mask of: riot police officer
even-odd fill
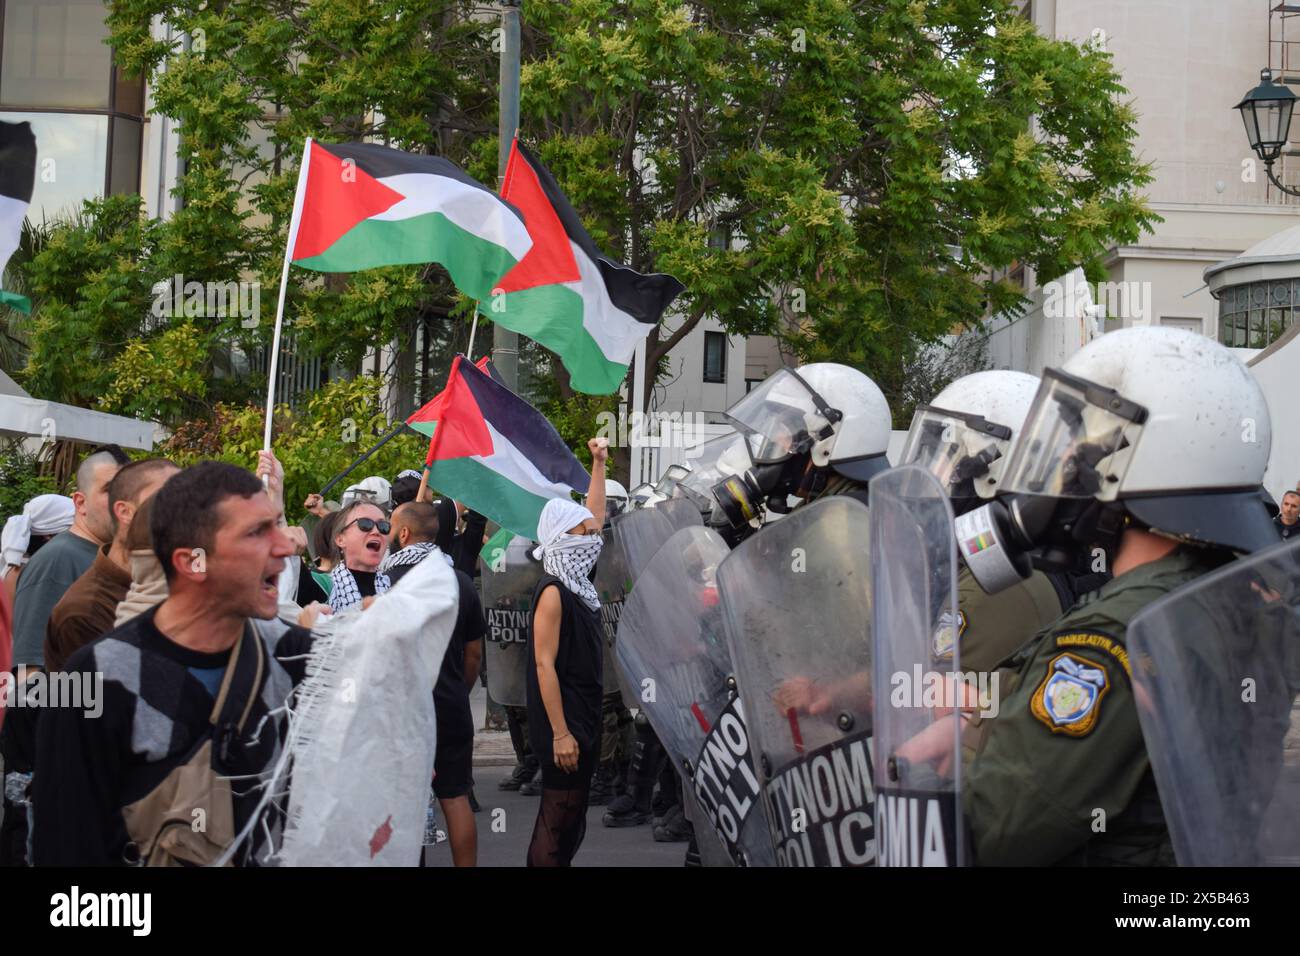
[[[966,514],[995,497],[1014,437],[1022,427],[1040,383],[1038,377],[1010,370],[989,370],[963,376],[942,389],[929,404],[917,407],[898,463],[925,466],[945,486],[955,514]],[[960,642],[963,669],[989,672],[1044,627],[1063,613],[1080,594],[1100,586],[1108,576],[1101,571],[1084,577],[1034,568],[1027,577],[992,595],[984,592],[964,564],[958,573],[958,618],[934,637],[933,653],[938,660],[950,659],[953,643]]]
[[[1059,369],[1048,369],[1006,467],[997,500],[957,520],[958,549],[985,590],[994,591],[1026,575],[1032,550],[1040,563],[1072,567],[1080,550],[1105,549],[1114,578],[1099,590],[1085,595],[1012,659],[1016,679],[967,778],[963,798],[974,861],[981,865],[1107,864],[1158,865],[1174,863],[1169,835],[1143,739],[1133,689],[1134,662],[1126,646],[1126,626],[1141,608],[1235,557],[1278,541],[1259,491],[1270,450],[1270,418],[1262,392],[1246,368],[1229,350],[1198,334],[1164,327],[1139,327],[1109,333],[1083,348]],[[899,755],[913,761],[929,757],[921,740],[900,747]]]
[[[867,503],[867,482],[890,466],[886,457],[892,420],[887,401],[878,386],[862,372],[838,363],[814,363],[795,369],[781,368],[734,405],[726,414],[730,422],[747,437],[752,467],[743,474],[726,478],[713,488],[715,524],[725,521],[735,527],[759,520],[764,509],[780,514],[788,512],[790,496],[807,503],[826,496],[844,494]]]

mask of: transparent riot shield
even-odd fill
[[[988,693],[989,682],[961,674],[957,596],[957,563],[953,515],[947,494],[932,473],[920,466],[903,466],[876,476],[869,485],[869,508],[872,599],[874,779],[876,786],[876,847],[879,866],[961,866],[967,861],[960,816],[961,730],[966,718],[992,702],[978,700],[981,686]]]
[[[678,497],[659,503],[654,509],[667,517],[676,531],[683,528],[704,526],[704,515],[695,499],[683,497]]]
[[[629,690],[621,680],[613,652],[626,595],[631,590],[631,581],[623,548],[611,527],[604,531],[604,544],[596,566],[594,583],[600,602],[600,613],[605,639],[603,666],[603,690],[607,694],[622,690],[626,701]]]
[[[698,526],[677,531],[640,574],[623,610],[616,655],[641,707],[680,772],[687,795],[695,804],[691,815],[706,864],[773,865],[775,860],[761,804],[758,780],[751,755],[746,704],[739,698],[723,633],[722,616],[715,579],[716,569],[729,552],[725,542],[713,531]]]
[[[870,866],[876,861],[871,760],[871,666],[868,540],[868,511],[859,501],[834,496],[800,508],[746,540],[721,563],[718,574],[727,642],[736,668],[778,866]]]
[[[1146,607],[1130,623],[1126,637],[1136,705],[1177,859],[1184,866],[1300,865],[1300,711],[1296,704],[1300,680],[1300,540],[1238,560],[1194,581]]]
[[[648,565],[651,559],[677,529],[666,514],[657,507],[643,509],[617,516],[612,521],[613,536],[618,542],[629,578],[633,585],[643,569]]]
[[[482,601],[487,627],[485,647],[488,689],[493,699],[504,705],[523,707],[526,703],[525,678],[527,662],[527,639],[534,589],[543,574],[542,564],[530,554],[534,543],[516,535],[490,562],[484,555],[481,575]]]

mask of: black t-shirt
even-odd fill
[[[528,660],[531,664],[525,668],[528,727],[533,751],[548,766],[553,765],[553,732],[540,692],[533,650],[533,617],[542,592],[551,585],[558,589],[561,602],[560,636],[555,665],[567,729],[574,735],[582,754],[592,754],[600,735],[600,716],[603,693],[602,685],[604,633],[598,611],[591,610],[556,577],[544,574],[535,588],[528,634]]]
[[[324,604],[328,604],[328,596],[312,575],[312,565],[303,560],[299,573],[299,584],[295,600],[300,607],[305,607],[314,601]]]
[[[1285,524],[1281,519],[1280,514],[1274,518],[1274,522],[1277,527],[1281,539],[1286,540],[1293,535],[1300,533],[1300,520],[1290,525]]]
[[[362,598],[373,596],[376,594],[375,584],[376,572],[369,571],[352,570],[351,572],[359,592]],[[393,582],[391,574],[389,574],[390,582]]]
[[[454,629],[435,684],[434,696],[439,735],[454,728],[459,732],[473,734],[472,713],[469,702],[469,689],[465,680],[464,662],[466,646],[471,642],[482,640],[487,630],[481,603],[470,578],[461,571],[455,571],[459,590],[459,605]],[[399,565],[387,571],[391,583],[395,584],[416,565]],[[435,553],[425,560],[443,560],[441,554]]]

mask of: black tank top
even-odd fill
[[[543,590],[552,586],[557,587],[561,603],[560,634],[555,666],[567,728],[575,737],[583,754],[592,753],[600,732],[600,714],[603,695],[602,684],[603,630],[598,612],[590,609],[556,577],[545,574],[535,587],[529,625],[526,676],[526,696],[529,736],[534,753],[547,765],[551,764],[553,731],[540,693],[533,648],[533,617]]]

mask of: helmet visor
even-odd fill
[[[825,404],[802,378],[788,369],[781,369],[747,394],[727,412],[728,418],[747,435],[754,464],[779,463],[794,455],[808,451],[816,441],[829,437],[832,432],[832,423],[820,409],[825,409]]]
[[[932,406],[919,406],[914,415],[901,455],[900,464],[914,464],[926,468],[943,484],[951,497],[977,497],[975,482],[987,475],[993,463],[1002,457],[1005,444],[1013,436],[1009,427],[990,422],[978,415],[950,411]]]
[[[1120,396],[1118,392],[1054,369],[1046,369],[1021,434],[1014,444],[1002,483],[1002,491],[1062,498],[1083,498],[1099,496],[1107,487],[1120,484],[1131,456],[1125,453],[1136,442],[1147,414],[1146,408]]]
[[[692,471],[678,483],[680,488],[697,495],[704,501],[712,502],[711,492],[714,486],[723,479],[744,473],[753,465],[749,445],[744,434],[730,433],[710,440],[699,446],[698,454],[692,456]]]
[[[670,465],[653,489],[657,494],[666,498],[671,496],[678,482],[688,474],[690,469],[680,465]]]

